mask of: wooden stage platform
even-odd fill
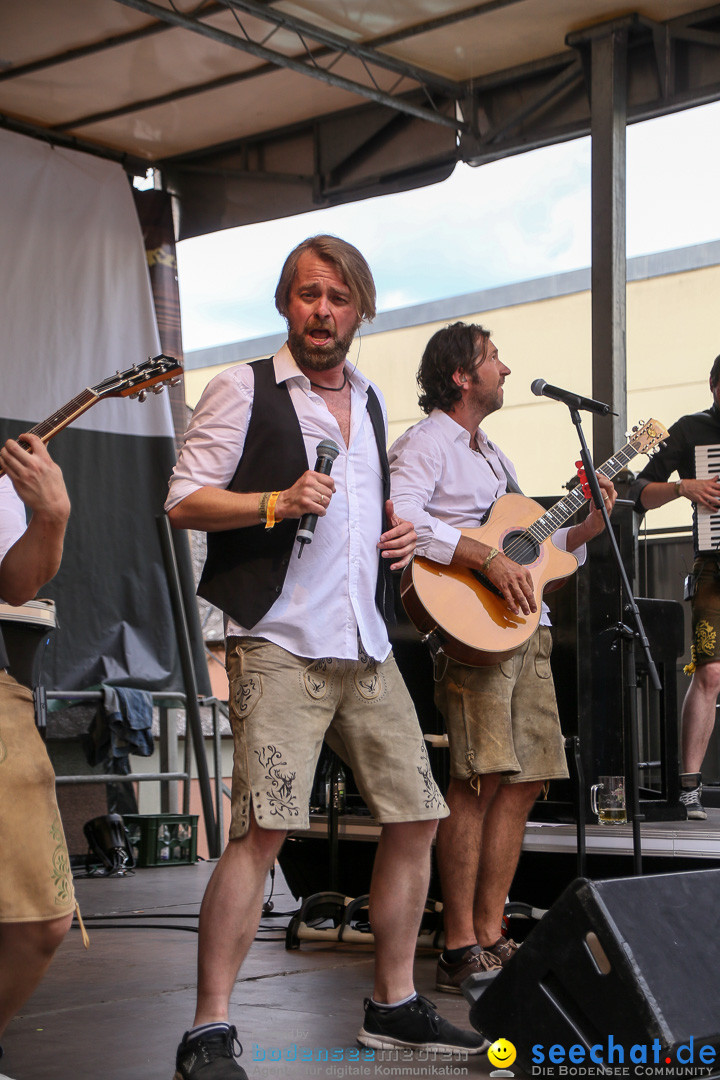
[[[6,1032],[3,1042],[6,1052],[0,1071],[19,1080],[172,1080],[176,1043],[193,1018],[198,909],[213,863],[202,862],[195,865],[140,870],[127,878],[79,878],[75,884],[91,937],[91,950],[84,951],[78,930],[71,930],[44,982]],[[273,917],[267,918],[232,994],[232,1016],[245,1050],[241,1060],[250,1080],[308,1080],[312,1077],[392,1076],[411,1080],[423,1076],[489,1077],[491,1068],[486,1057],[453,1062],[439,1055],[434,1059],[363,1060],[354,1038],[362,1020],[362,1001],[371,989],[373,956],[370,946],[303,942],[298,950],[287,952],[284,929],[298,905],[278,872]],[[720,810],[710,809],[708,822],[650,823],[643,826],[643,850],[681,870],[689,860],[698,868],[720,865]],[[521,868],[524,880],[516,898],[537,903],[535,888],[556,856],[572,860],[575,849],[574,826],[528,825]],[[416,958],[416,985],[453,1023],[468,1027],[468,1005],[462,998],[437,993],[434,988],[436,952],[423,948]],[[594,826],[587,829],[587,849],[592,858],[622,856],[627,866],[632,847],[631,828]],[[295,1047],[313,1050],[313,1062],[290,1061]],[[368,826],[344,821],[340,826],[346,835]],[[324,1053],[334,1049],[336,1061],[323,1061]],[[540,859],[540,873],[532,869]]]

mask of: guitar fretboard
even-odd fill
[[[567,522],[577,510],[581,508],[586,500],[580,484],[576,488],[552,507],[526,530],[536,542],[541,543]],[[637,451],[632,443],[628,443],[596,470],[610,480],[621,471],[636,455]]]
[[[31,429],[31,433],[46,442],[94,404],[98,399],[98,395],[91,389],[87,388],[49,417]]]

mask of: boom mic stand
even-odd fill
[[[637,679],[635,659],[635,645],[636,639],[644,653],[649,677],[655,690],[660,692],[661,685],[637,604],[626,572],[594,467],[583,432],[579,407],[567,403],[580,441],[580,456],[595,507],[601,511],[616,566],[626,600],[623,612],[631,626],[621,621],[611,629],[615,643],[622,643],[624,658],[623,669],[626,673],[625,684],[625,700],[624,737],[629,750],[629,765],[627,778],[627,802],[632,822],[634,874],[642,875],[641,835],[640,824],[644,817],[640,812],[639,797],[639,736],[637,706]]]

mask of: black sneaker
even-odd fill
[[[369,999],[364,1000],[365,1014],[364,1023],[357,1037],[358,1042],[369,1047],[386,1050],[405,1048],[416,1050],[433,1050],[445,1052],[462,1052],[472,1055],[481,1053],[491,1044],[478,1033],[459,1029],[436,1013],[434,1003],[419,995],[405,1005],[390,1009],[380,1008]]]
[[[186,1032],[177,1050],[175,1080],[248,1080],[246,1072],[234,1059],[242,1054],[242,1047],[237,1038],[237,1030],[233,1025],[223,1029],[216,1029],[208,1033],[192,1037]]]
[[[12,1078],[3,1073],[0,1073],[0,1080],[12,1080]],[[0,1058],[4,1057],[3,1056],[3,1050],[1,1046],[0,1047]]]
[[[681,791],[680,796],[680,801],[685,807],[688,820],[706,820],[707,814],[701,803],[701,798],[702,786],[698,785],[697,787],[691,790]]]
[[[3,1073],[0,1073],[0,1080],[11,1080],[13,1079]],[[0,1058],[4,1057],[3,1056],[3,1050],[1,1045],[0,1047]]]
[[[680,773],[680,785],[681,789],[680,802],[685,805],[688,820],[706,820],[707,814],[701,803],[702,785],[702,778],[701,773]]]

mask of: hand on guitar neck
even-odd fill
[[[41,439],[30,432],[20,435],[18,440],[8,439],[0,451],[0,467],[9,477],[19,497],[35,516],[41,515],[48,520],[66,522],[69,516],[70,504],[60,468],[54,463]]]
[[[0,560],[0,594],[9,604],[20,605],[35,597],[38,590],[57,573],[61,560],[65,530],[70,512],[70,503],[60,468],[52,460],[42,441],[35,434],[29,433],[21,436],[23,443],[9,439],[0,450],[0,465],[13,485],[18,496],[31,512],[30,521],[25,531]]]
[[[590,506],[588,514],[584,521],[569,529],[567,539],[567,551],[574,551],[601,533],[605,527],[604,519],[601,511],[590,501]],[[611,514],[617,497],[617,492],[611,480],[602,473],[596,472],[600,488],[605,501],[605,506],[608,514]]]

